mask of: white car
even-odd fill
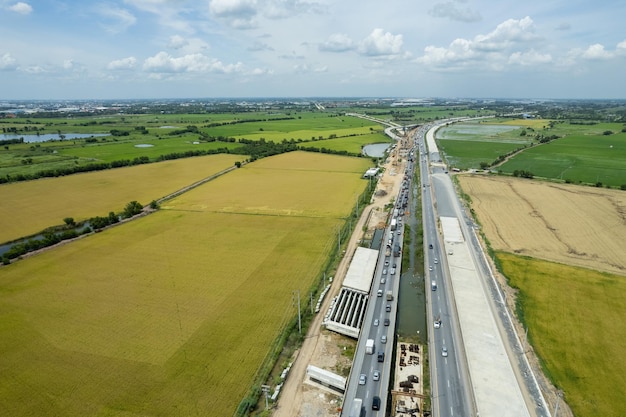
[[[434,328],[438,329],[439,328],[441,327],[441,321],[439,320],[435,320],[434,323]]]
[[[373,380],[376,381],[380,380],[380,371],[376,370],[373,373]]]
[[[366,383],[366,375],[364,374],[360,374],[359,381],[359,385],[365,385]]]
[[[429,266],[429,271],[433,271],[433,267],[431,266]]]
[[[448,352],[446,347],[444,347],[446,346],[442,347],[442,355],[443,357],[447,357],[448,356]]]
[[[381,338],[381,343],[385,344],[387,341],[387,337],[386,335],[382,335]]]
[[[375,319],[373,323],[375,325],[373,326],[378,326],[379,324],[379,319]]]
[[[391,268],[390,273],[392,275],[394,275],[396,271],[396,270],[395,268]]]
[[[436,257],[434,260],[435,265],[436,264],[438,264],[438,260]]]
[[[382,278],[381,278],[380,282],[381,284],[385,284],[386,283],[386,279],[384,277]]]

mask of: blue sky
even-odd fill
[[[626,99],[626,33],[623,21],[626,14],[625,0],[590,1],[586,0],[529,0],[517,2],[486,0],[125,0],[96,1],[44,0],[0,1],[0,100],[31,99],[92,99],[218,97],[288,97],[335,96],[379,97],[616,98]]]

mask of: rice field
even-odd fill
[[[73,175],[65,177],[38,179],[40,180],[0,185],[0,242],[6,242],[39,232],[48,227],[62,224],[65,217],[73,217],[76,222],[96,216],[106,216],[110,211],[121,212],[128,202],[135,200],[145,205],[197,181],[233,166],[235,161],[242,160],[242,156],[238,155],[221,154],[202,157],[191,158]]]
[[[564,398],[577,417],[591,417],[596,416],[619,417],[626,415],[626,401],[623,396],[626,391],[626,362],[622,360],[626,354],[626,323],[623,319],[626,315],[626,305],[623,298],[626,293],[626,281],[623,277],[505,253],[498,253],[497,257],[511,285],[519,289],[518,304],[528,329],[528,336],[545,370],[556,386],[563,390]]]
[[[330,251],[334,249],[336,231],[354,203],[351,193],[360,193],[367,184],[360,178],[368,163],[363,159],[296,152],[263,159],[245,166],[178,197],[157,213],[0,268],[0,415],[20,416],[41,415],[121,416],[140,415],[184,416],[231,416],[249,388],[254,375],[287,322],[296,315],[293,294],[298,289],[304,297],[317,278]]]

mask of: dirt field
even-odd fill
[[[463,175],[458,178],[464,191],[472,197],[471,207],[476,213],[494,249],[617,274],[626,275],[626,252],[623,248],[626,231],[626,192],[617,190],[541,182],[524,179],[479,175]]]

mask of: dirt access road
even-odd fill
[[[332,371],[343,362],[350,362],[342,354],[338,344],[343,337],[323,329],[322,322],[332,300],[338,293],[355,251],[361,239],[373,233],[374,229],[386,226],[388,211],[384,209],[399,193],[406,166],[406,162],[397,146],[383,166],[384,172],[377,184],[372,203],[365,208],[355,227],[346,249],[345,255],[339,264],[330,290],[325,299],[318,314],[314,318],[302,346],[296,354],[289,374],[272,415],[276,417],[306,417],[338,415],[341,401],[338,395],[329,393],[319,388],[306,384],[306,368],[310,364]],[[404,150],[410,144],[404,143]],[[367,224],[367,232],[362,232]]]

